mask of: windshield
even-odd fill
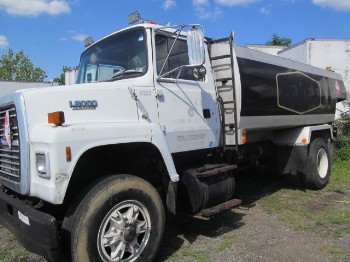
[[[77,83],[83,83],[115,80],[123,78],[137,77],[146,73],[147,71],[147,61],[146,34],[144,28],[138,28],[115,34],[101,41],[89,48],[82,54],[79,67],[79,71],[77,79]]]

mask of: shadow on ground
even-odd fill
[[[231,210],[220,213],[212,217],[209,221],[205,221],[190,217],[176,217],[169,215],[167,217],[165,232],[162,244],[159,251],[157,261],[163,261],[169,258],[183,246],[186,240],[191,244],[200,236],[215,238],[227,233],[232,232],[241,227],[245,226],[243,219],[244,214],[237,212],[233,209],[231,212]],[[236,190],[235,197],[242,200],[241,208],[254,208],[256,201],[274,193],[284,188],[288,188],[290,187],[283,176],[272,174],[254,172],[241,174],[236,177]]]
[[[215,238],[232,231],[244,225],[242,221],[243,215],[229,211],[227,211],[216,215],[208,221],[201,220],[189,217],[176,217],[168,215],[163,241],[159,252],[157,261],[164,261],[181,248],[186,240],[191,244],[196,241],[199,236],[204,236],[212,238]]]

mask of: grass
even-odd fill
[[[237,236],[233,232],[229,232],[218,238],[218,244],[213,246],[209,247],[205,245],[205,249],[199,250],[198,246],[194,248],[188,243],[183,247],[173,254],[169,259],[169,261],[179,261],[185,259],[183,258],[188,258],[192,261],[196,261],[201,262],[210,261],[210,254],[214,254],[226,251],[232,247]],[[207,241],[206,237],[201,236],[196,240],[203,243],[203,244]]]
[[[180,258],[190,257],[192,260],[200,262],[201,261],[207,261],[208,253],[208,251],[205,251],[205,252],[194,249],[189,246],[188,246],[184,248],[173,257],[171,258],[175,258],[176,261]]]
[[[332,245],[328,245],[324,244],[320,247],[320,251],[324,253],[327,253],[332,254],[334,262],[335,261],[343,261],[342,258],[342,252],[339,248]]]
[[[11,234],[9,232],[9,236],[6,238],[6,242],[1,242],[0,251],[0,261],[3,262],[15,262],[13,261],[19,262],[23,262],[28,261],[30,254],[22,247],[17,248],[13,248],[14,246],[18,246],[16,238]],[[0,226],[0,230],[4,231],[5,230],[1,227]]]
[[[216,248],[218,252],[222,252],[228,249],[232,248],[233,245],[235,240],[236,235],[232,233],[228,233],[223,236],[223,240],[222,241]]]
[[[329,184],[325,189],[318,191],[291,188],[287,185],[265,196],[260,202],[264,209],[268,212],[274,215],[280,220],[288,223],[296,230],[309,230],[314,233],[325,232],[327,238],[333,237],[334,246],[325,244],[321,247],[321,251],[331,254],[335,261],[346,261],[350,260],[350,255],[349,248],[343,247],[342,238],[350,239],[350,135],[342,137],[342,141],[337,144],[342,146],[335,149],[333,166]]]

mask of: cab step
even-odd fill
[[[203,220],[210,220],[210,217],[214,215],[224,211],[232,208],[241,204],[243,200],[239,199],[232,199],[228,201],[220,204],[213,207],[209,208],[203,210],[197,214],[192,217]]]

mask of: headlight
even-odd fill
[[[47,152],[43,153],[36,153],[36,163],[37,173],[39,177],[50,179],[51,175],[50,177],[49,159],[49,153]]]

